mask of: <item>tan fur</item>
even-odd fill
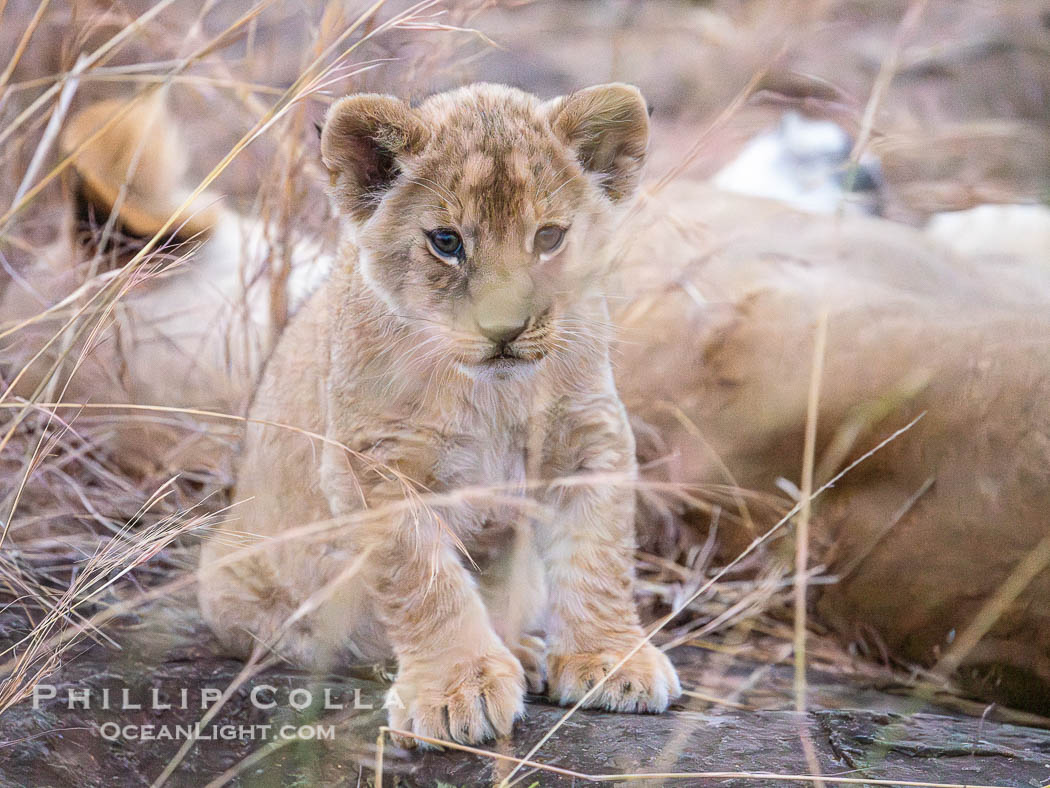
[[[168,114],[164,91],[157,91],[132,111],[120,117],[129,99],[122,98],[103,101],[89,106],[74,116],[64,128],[60,139],[63,153],[74,156],[74,166],[84,189],[91,199],[108,211],[117,208],[123,225],[134,234],[149,236],[160,230],[190,195],[181,182],[188,165],[177,127]],[[186,211],[177,215],[168,234],[187,239],[197,239],[210,233],[221,217],[217,194],[205,192],[189,203]]]
[[[235,528],[272,539],[311,522],[343,517],[341,527],[318,538],[287,539],[239,556],[224,534],[208,540],[203,551],[200,599],[205,616],[227,647],[244,656],[260,643],[311,667],[324,668],[350,658],[398,657],[397,704],[390,708],[391,724],[431,736],[472,742],[507,733],[522,708],[526,661],[534,689],[542,685],[540,643],[527,632],[540,625],[546,632],[551,695],[562,704],[575,702],[643,637],[632,597],[635,456],[633,438],[613,382],[608,352],[608,313],[600,286],[612,255],[608,243],[638,179],[649,131],[644,103],[635,88],[600,86],[547,104],[509,87],[477,85],[431,98],[416,109],[390,96],[352,96],[332,106],[322,137],[322,156],[331,173],[333,202],[347,219],[347,237],[330,279],[292,321],[266,368],[250,417],[293,424],[327,439],[322,445],[287,430],[252,424],[248,431],[234,499],[243,500]],[[680,692],[674,669],[660,651],[646,644],[587,705],[630,711],[660,711]],[[463,235],[465,258],[453,263],[429,251],[425,231],[453,227]],[[561,250],[546,257],[532,248],[537,229],[552,222],[568,228]],[[522,323],[528,327],[504,347],[518,362],[489,361],[499,346],[492,334]],[[425,491],[438,494],[467,489],[476,492],[429,504],[415,500]],[[526,493],[540,508],[518,504]]]

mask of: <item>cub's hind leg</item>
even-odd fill
[[[220,643],[225,654],[245,660],[259,647],[272,647],[271,641],[276,633],[271,622],[282,617],[282,611],[273,610],[272,583],[264,561],[254,556],[237,557],[235,549],[223,549],[212,539],[203,544],[199,574],[198,600],[202,616]]]
[[[372,662],[390,657],[390,649],[367,596],[361,593],[359,577],[355,585],[354,561],[330,544],[297,545],[295,551],[269,548],[238,557],[235,549],[220,547],[213,540],[205,545],[202,556],[199,597],[202,614],[227,653],[246,660],[257,648],[308,669],[325,672],[351,663]]]

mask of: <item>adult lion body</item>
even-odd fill
[[[773,202],[746,200],[684,183],[669,186],[636,217],[637,226],[661,230],[629,235],[623,253],[635,275],[632,299],[616,316],[623,342],[616,352],[619,389],[637,430],[640,461],[654,461],[653,478],[697,488],[697,494],[723,509],[719,533],[727,559],[735,556],[792,505],[777,480],[799,483],[817,324],[827,316],[827,346],[817,419],[817,485],[823,484],[896,431],[914,425],[831,486],[814,502],[814,559],[834,582],[813,591],[818,616],[873,655],[888,656],[952,673],[959,664],[968,669],[960,676],[974,693],[1012,705],[1050,711],[1050,362],[1050,284],[1045,267],[1006,257],[983,259],[956,256],[905,225],[865,219],[817,219]],[[763,505],[771,496],[781,500],[779,510]],[[699,516],[698,527],[706,531],[711,515]]]

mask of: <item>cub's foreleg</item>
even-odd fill
[[[577,403],[553,432],[548,451],[548,473],[565,480],[552,484],[547,497],[556,512],[550,520],[539,523],[539,541],[547,572],[549,592],[548,637],[548,695],[562,705],[577,702],[644,638],[633,597],[635,532],[634,511],[636,465],[633,439],[622,405],[616,397],[603,397]],[[587,706],[623,711],[663,711],[681,691],[675,669],[661,651],[647,642],[587,701]]]
[[[433,510],[407,496],[405,486],[390,474],[375,484],[366,483],[377,474],[364,472],[367,511],[360,512],[350,534],[357,550],[368,554],[363,580],[398,662],[398,674],[387,702],[390,726],[432,737],[472,744],[510,733],[514,719],[523,712],[524,677],[521,664],[494,631],[473,577],[463,564],[461,552],[446,523],[448,512]],[[321,477],[326,493],[351,489],[344,481],[334,477],[331,466]],[[404,738],[401,743],[410,746],[418,741]]]

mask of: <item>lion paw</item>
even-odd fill
[[[604,683],[587,701],[583,706],[625,712],[663,712],[672,700],[681,694],[680,683],[675,669],[663,652],[647,643]],[[548,660],[548,695],[554,701],[563,705],[573,704],[585,696],[628,653],[626,649],[622,652],[582,653],[550,656]]]
[[[433,738],[453,741],[464,744],[475,744],[509,734],[515,719],[523,713],[524,673],[521,664],[504,646],[500,645],[479,657],[449,664],[421,664],[400,672],[388,699],[389,726]],[[400,747],[437,746],[394,734],[393,739]]]
[[[512,650],[524,669],[527,690],[530,694],[539,695],[545,691],[546,685],[546,643],[542,638],[530,635],[523,635],[516,646]]]

